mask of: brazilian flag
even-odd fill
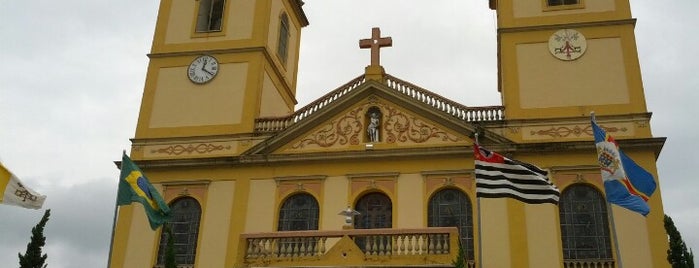
[[[122,159],[117,201],[118,206],[131,204],[133,202],[138,202],[143,205],[151,227],[154,230],[165,223],[170,218],[170,210],[161,196],[148,180],[142,172],[131,160],[124,152]]]

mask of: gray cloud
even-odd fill
[[[116,193],[116,178],[110,178],[91,181],[70,186],[53,186],[42,189],[41,193],[47,195],[47,199],[42,210],[27,210],[22,208],[9,206],[0,206],[0,215],[13,215],[13,217],[0,217],[0,230],[3,230],[3,243],[0,243],[0,259],[5,263],[18,263],[17,253],[24,253],[31,236],[31,228],[37,224],[46,209],[51,209],[51,216],[45,228],[46,245],[43,252],[49,255],[48,262],[50,267],[99,267],[106,266],[106,258],[109,246]]]

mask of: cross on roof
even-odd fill
[[[372,29],[372,37],[369,39],[361,39],[359,42],[359,48],[371,48],[371,66],[380,66],[380,47],[392,47],[392,41],[391,37],[380,37],[380,30],[377,26]]]

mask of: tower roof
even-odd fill
[[[302,7],[305,3],[301,0],[292,0],[293,6],[293,8],[295,12],[299,17],[299,21],[301,21],[302,25],[300,26],[304,27],[310,24],[307,17]]]

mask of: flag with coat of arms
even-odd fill
[[[598,156],[598,160],[608,202],[615,204],[645,216],[651,211],[647,201],[656,189],[656,183],[652,175],[637,164],[620,149],[614,138],[608,135],[595,121],[593,114],[591,119]]]

